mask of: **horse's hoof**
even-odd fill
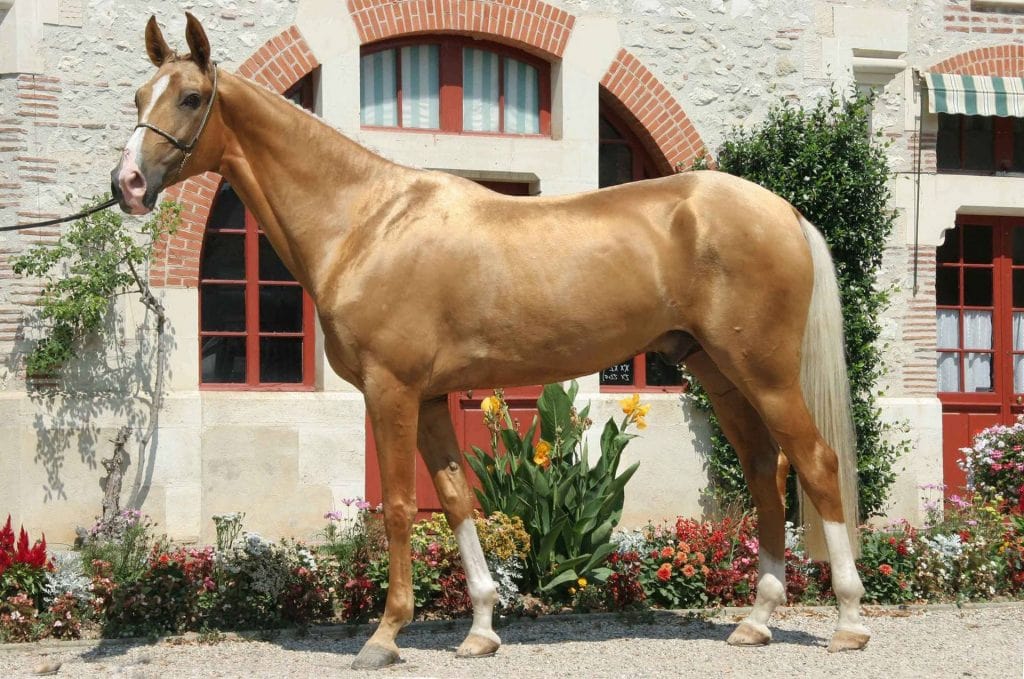
[[[866,632],[853,631],[849,630],[837,630],[834,634],[828,647],[828,652],[833,653],[852,650],[860,650],[866,647],[870,638],[870,634]]]
[[[740,623],[729,637],[727,643],[734,646],[760,646],[769,644],[772,637],[770,630],[766,626],[745,621]]]
[[[351,667],[356,670],[377,669],[389,666],[401,662],[397,648],[388,648],[375,644],[367,643],[361,650],[353,662]]]
[[[500,639],[492,631],[493,638],[476,633],[470,633],[456,651],[456,657],[463,658],[481,658],[493,656],[501,645]]]

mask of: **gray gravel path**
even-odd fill
[[[696,677],[711,679],[722,677],[828,677],[883,677],[890,679],[945,677],[992,677],[1002,679],[1024,678],[1024,603],[963,608],[935,608],[910,612],[870,609],[868,623],[875,635],[866,651],[831,655],[824,650],[836,619],[834,612],[811,609],[785,609],[773,619],[774,643],[767,648],[731,648],[724,643],[738,616],[728,612],[703,621],[664,611],[635,617],[608,615],[546,617],[538,620],[516,620],[499,629],[505,645],[494,658],[458,661],[451,653],[468,628],[468,622],[412,624],[400,637],[404,664],[372,673],[353,673],[348,666],[367,634],[367,628],[328,628],[315,630],[303,639],[286,634],[270,641],[222,640],[213,644],[190,640],[140,644],[82,642],[0,646],[0,677],[30,676],[45,665],[60,663],[58,677],[269,677],[484,677],[488,679],[543,677]]]

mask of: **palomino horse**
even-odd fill
[[[179,56],[168,47],[154,18],[146,26],[146,50],[157,72],[137,93],[139,121],[112,176],[114,194],[125,212],[146,214],[166,186],[207,170],[225,176],[258,220],[279,256],[316,302],[330,367],[364,393],[379,455],[390,563],[387,605],[379,626],[355,659],[354,667],[381,667],[399,660],[396,635],[413,617],[409,529],[415,515],[414,456],[421,451],[459,545],[474,611],[471,629],[456,653],[469,657],[493,654],[501,644],[490,623],[496,594],[471,518],[472,502],[445,398],[453,390],[546,383],[591,373],[646,350],[686,364],[707,388],[723,427],[739,453],[760,518],[760,575],[754,609],[728,639],[734,645],[757,645],[769,642],[768,616],[785,598],[783,499],[777,481],[791,462],[820,517],[839,605],[839,622],[829,650],[861,649],[870,638],[858,611],[863,589],[855,569],[850,527],[856,523],[853,441],[837,284],[823,237],[784,200],[747,181],[714,172],[687,173],[572,196],[523,198],[502,196],[456,176],[404,167],[378,157],[276,94],[216,67],[201,23],[188,14],[186,35],[191,54]]]

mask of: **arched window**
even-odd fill
[[[521,135],[550,135],[550,68],[547,62],[500,45],[454,36],[395,41],[364,47],[361,59],[361,124],[366,127],[434,130],[455,133],[479,133]]]
[[[622,119],[614,113],[611,107],[602,102],[600,110],[599,131],[599,184],[601,188],[659,176],[650,157],[639,140]],[[681,374],[676,366],[666,363],[657,353],[643,354],[603,370],[600,374],[600,383],[605,391],[667,390],[679,390],[683,382]]]
[[[299,390],[312,388],[314,376],[314,307],[311,299],[283,265],[256,221],[227,182],[223,182],[213,205],[205,234],[201,259],[199,289],[200,345],[200,383],[205,388],[223,388]],[[287,96],[309,108],[313,91],[307,78]]]

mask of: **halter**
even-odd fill
[[[192,138],[187,144],[168,132],[150,123],[142,122],[136,125],[135,129],[144,128],[154,131],[168,141],[183,154],[182,159],[177,169],[175,177],[179,175],[190,157],[199,138],[205,129],[215,101],[217,96],[217,66],[214,62],[212,80],[213,90],[206,109],[201,120],[200,126]]]

